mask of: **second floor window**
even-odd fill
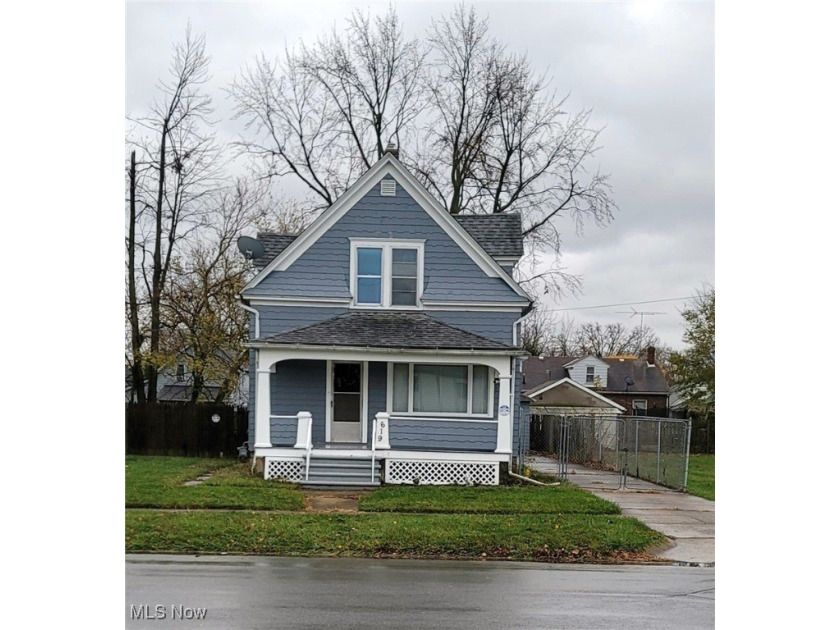
[[[586,366],[586,384],[594,384],[595,380],[595,366]]]
[[[360,306],[406,308],[416,308],[419,304],[418,290],[422,276],[422,245],[418,244],[355,242],[352,248],[354,273],[353,282],[355,304]]]

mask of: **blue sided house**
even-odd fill
[[[451,216],[390,151],[301,234],[258,234],[266,253],[253,261],[259,272],[243,290],[240,301],[251,317],[250,414],[249,445],[265,478],[320,485],[439,484],[498,484],[501,464],[510,465],[528,421],[520,412],[522,358],[529,355],[519,347],[518,323],[533,302],[510,274],[523,252],[520,216],[507,214]]]

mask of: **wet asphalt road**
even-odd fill
[[[685,629],[714,628],[715,568],[668,566],[579,566],[526,563],[217,556],[126,555],[126,628],[315,629],[327,628],[452,629],[526,628],[531,629]],[[145,613],[146,619],[131,618]]]

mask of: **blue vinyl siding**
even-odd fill
[[[519,302],[523,300],[500,278],[487,276],[461,247],[398,185],[396,197],[381,197],[377,184],[286,270],[272,272],[257,286],[247,292],[246,297],[269,295],[288,297],[350,297],[350,238],[425,239],[424,255],[425,259],[423,297],[427,299],[453,299],[473,301],[496,301]]]
[[[372,424],[377,413],[386,411],[387,399],[387,363],[383,362],[369,362],[368,367],[368,416],[367,420],[368,436],[367,442],[370,446],[372,433]]]
[[[446,451],[477,451],[492,452],[496,449],[497,425],[493,422],[445,421],[393,417],[390,421],[390,444],[392,449]]]
[[[325,439],[326,403],[326,362],[313,360],[290,360],[276,363],[276,373],[271,375],[271,415],[295,415],[300,411],[309,411],[313,418],[313,443],[323,443]]]
[[[297,418],[272,418],[270,421],[270,433],[272,446],[295,446],[297,435]]]

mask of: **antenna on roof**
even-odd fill
[[[643,321],[645,315],[649,315],[666,314],[665,312],[637,311],[634,307],[631,307],[631,311],[621,311],[615,313],[630,314],[630,318],[640,315],[640,328],[644,329],[643,328]]]
[[[250,260],[262,257],[265,253],[265,246],[258,240],[248,236],[240,236],[237,241],[237,245],[240,252],[242,253],[246,260]]]

